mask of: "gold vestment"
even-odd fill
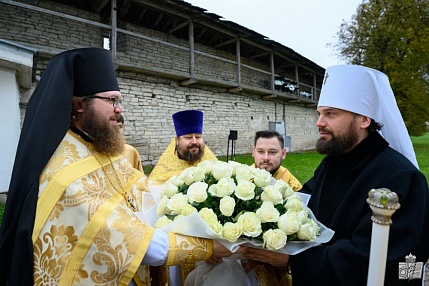
[[[140,155],[136,149],[132,146],[128,144],[124,144],[124,150],[122,154],[131,164],[133,167],[143,173],[143,168],[141,163],[141,159]]]
[[[39,195],[33,232],[34,270],[34,285],[84,284],[89,285],[128,285],[133,277],[137,285],[151,285],[148,267],[141,264],[153,236],[154,229],[137,218],[134,212],[142,210],[142,193],[148,191],[147,176],[132,167],[123,156],[109,157],[92,151],[91,143],[86,142],[79,136],[69,130],[41,174],[39,180]],[[212,255],[212,241],[169,233],[170,247],[167,260],[167,265],[204,260]]]

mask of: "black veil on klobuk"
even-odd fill
[[[100,48],[83,48],[63,52],[53,57],[49,62],[34,92],[29,100],[15,158],[5,211],[0,233],[0,285],[33,285],[33,257],[32,234],[35,216],[39,185],[39,177],[45,166],[70,127],[72,100],[73,96],[81,97],[105,91],[119,91],[117,80],[111,56],[107,50]]]

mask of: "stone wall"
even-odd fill
[[[229,93],[225,87],[203,81],[183,87],[180,83],[189,73],[189,55],[187,40],[178,38],[129,24],[122,24],[121,28],[126,30],[171,43],[172,46],[128,35],[118,34],[118,50],[116,62],[126,65],[133,65],[135,72],[119,68],[117,74],[124,100],[125,134],[127,141],[139,150],[144,165],[153,165],[175,134],[171,117],[174,112],[186,109],[201,109],[204,113],[204,125],[205,141],[216,155],[226,155],[229,131],[238,130],[235,154],[251,152],[254,134],[257,130],[268,129],[269,121],[286,121],[286,135],[291,136],[292,145],[289,150],[294,151],[313,149],[317,134],[315,124],[317,117],[314,106],[295,105],[280,98],[264,100],[261,95],[248,92]],[[81,47],[102,46],[103,37],[108,31],[102,28],[53,15],[49,15],[8,4],[0,3],[0,38],[42,50],[37,59],[36,76],[40,77],[51,55],[64,50]],[[196,43],[195,50],[202,52],[195,55],[195,73],[197,77],[217,81],[236,83],[236,65],[202,54],[207,53],[216,57],[235,60],[233,55]],[[242,83],[259,88],[267,88],[270,78],[266,73],[242,67]],[[98,22],[98,17],[87,12],[41,0],[36,3],[40,7]],[[24,117],[25,105],[36,85],[37,80],[30,90],[21,90],[22,117]],[[249,59],[242,59],[242,63],[264,71],[269,71],[269,67]],[[147,69],[163,71],[147,73]],[[35,1],[20,1],[33,5]]]
[[[105,30],[88,24],[76,21],[35,11],[21,7],[0,3],[0,38],[35,47],[41,47],[60,51],[80,47],[85,47],[98,46],[102,45],[103,34],[107,34]],[[98,15],[91,14],[82,10],[74,9],[65,5],[54,4],[47,1],[37,1],[37,6],[46,9],[93,21],[100,21]],[[18,1],[35,6],[35,1],[27,0],[29,1]]]

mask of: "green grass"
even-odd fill
[[[304,152],[300,152],[288,153],[287,156],[282,165],[288,168],[295,177],[302,183],[304,183],[311,178],[315,169],[319,164],[323,157],[323,156],[314,151],[306,151]],[[411,137],[420,169],[429,182],[429,133],[427,133],[423,136],[417,137]],[[253,159],[251,154],[245,154],[241,155],[236,155],[234,160],[241,163],[249,165],[253,164]],[[146,175],[149,175],[153,168],[153,166],[143,166]],[[2,218],[4,210],[4,206],[0,205],[0,222]],[[218,158],[223,161],[227,161],[225,155]]]
[[[417,160],[421,171],[426,177],[429,183],[429,132],[424,134],[425,135],[417,137],[411,137],[412,143],[413,141],[413,146],[416,153]]]

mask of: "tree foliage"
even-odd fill
[[[337,34],[338,42],[334,46],[340,57],[348,63],[367,66],[378,70],[388,75],[394,94],[410,135],[417,136],[422,135],[425,131],[425,122],[429,121],[429,0],[364,0],[349,22],[343,21]]]

